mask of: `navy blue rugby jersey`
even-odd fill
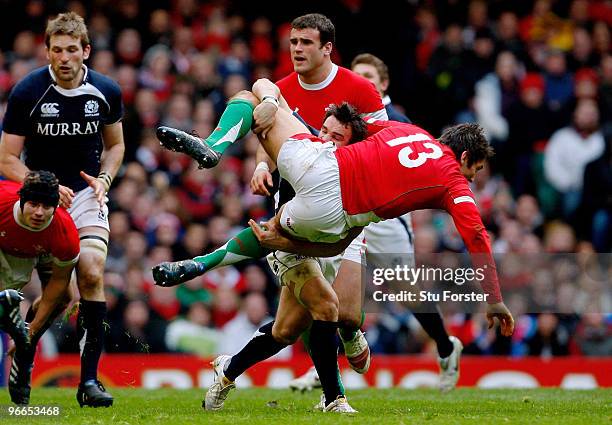
[[[55,173],[61,184],[77,191],[87,188],[87,183],[78,175],[81,170],[92,176],[97,176],[100,171],[100,160],[103,149],[102,136],[103,126],[113,124],[121,120],[123,113],[123,105],[119,85],[109,78],[84,66],[85,72],[82,84],[74,89],[65,89],[56,84],[56,78],[49,65],[32,71],[14,87],[10,95],[3,123],[3,131],[10,134],[25,136],[24,156],[26,166],[33,170],[47,170]]]

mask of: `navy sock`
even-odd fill
[[[412,313],[429,336],[436,342],[438,353],[441,358],[448,357],[452,352],[454,347],[449,338],[449,336],[444,326],[443,320],[439,312],[433,313]]]
[[[224,373],[229,380],[233,381],[245,371],[252,366],[259,362],[269,358],[280,351],[288,345],[281,343],[272,338],[272,329],[274,321],[271,322],[262,326],[255,335],[240,352],[234,355],[228,365]]]
[[[336,334],[338,323],[329,321],[313,320],[310,332],[310,353],[321,382],[327,405],[332,402],[339,396],[343,396],[344,392],[340,382],[337,361],[337,345]]]
[[[81,384],[89,380],[97,380],[97,372],[99,360],[102,352],[104,339],[104,322],[107,310],[105,302],[93,301],[89,301],[81,299],[79,309],[77,325],[78,338],[80,342],[85,335],[85,341],[81,356]]]

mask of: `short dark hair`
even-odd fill
[[[295,29],[315,29],[319,31],[321,44],[322,46],[329,42],[335,45],[335,28],[331,20],[322,14],[314,13],[300,16],[294,19],[291,24],[291,27]]]
[[[494,151],[485,137],[483,128],[479,125],[474,123],[467,123],[453,126],[448,128],[444,131],[439,139],[440,143],[449,146],[453,151],[458,161],[460,161],[463,151],[467,152],[468,166],[476,162],[489,159],[494,155]]]
[[[43,205],[57,207],[59,200],[59,182],[54,173],[47,171],[31,171],[27,173],[22,186],[19,191],[20,199],[20,206],[22,210],[25,203],[29,201],[42,203]]]
[[[329,116],[334,116],[341,124],[350,126],[352,133],[349,144],[365,139],[367,135],[367,124],[361,117],[357,111],[357,109],[348,103],[344,102],[341,104],[331,104],[327,107],[323,123]]]
[[[351,68],[353,68],[359,64],[364,64],[371,65],[375,67],[380,77],[381,81],[389,81],[389,73],[387,65],[378,57],[369,53],[363,53],[356,56],[353,60],[351,64]]]

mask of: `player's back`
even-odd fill
[[[389,122],[385,128],[361,142],[337,149],[336,154],[339,164],[343,206],[348,214],[354,216],[371,213],[380,218],[384,219],[396,217],[417,209],[444,208],[450,198],[471,194],[467,181],[460,171],[459,164],[450,148],[440,143],[424,130],[415,125]]]

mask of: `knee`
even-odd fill
[[[272,328],[272,335],[275,340],[280,343],[287,345],[292,345],[297,340],[299,336],[299,332],[296,332],[296,330],[279,322],[275,322]]]
[[[241,90],[233,96],[231,97],[230,101],[235,100],[245,100],[252,104],[254,106],[256,106],[259,102],[259,101],[255,95],[250,91],[246,90]]]
[[[311,309],[311,313],[314,319],[320,320],[331,321],[337,321],[339,313],[339,303],[338,299],[336,295],[333,291],[329,291],[331,292],[323,295],[320,299]]]
[[[81,291],[86,290],[92,290],[97,288],[103,285],[103,277],[104,267],[103,262],[101,265],[96,262],[88,262],[83,264],[79,263],[77,274],[77,280],[78,286]]]

